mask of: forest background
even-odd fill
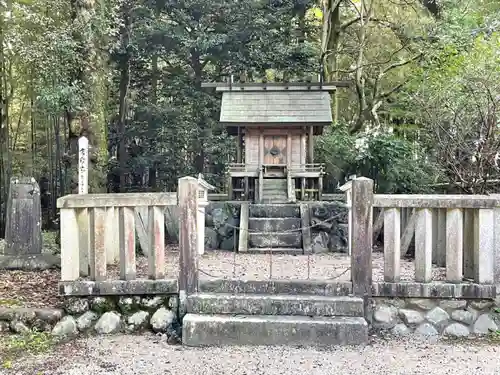
[[[231,77],[247,81],[302,81],[322,75],[324,81],[350,80],[350,88],[341,88],[332,98],[334,122],[316,142],[316,161],[325,163],[328,175],[326,189],[333,192],[352,173],[374,179],[378,193],[452,192],[479,194],[500,191],[499,147],[500,143],[500,2],[496,0],[0,0],[0,238],[3,232],[9,181],[12,176],[34,176],[41,186],[45,228],[57,221],[56,199],[77,189],[77,138],[84,133],[91,142],[90,192],[175,191],[178,177],[201,173],[220,190],[224,188],[226,166],[235,158],[235,142],[217,122],[221,96],[200,86],[202,82],[226,81]]]

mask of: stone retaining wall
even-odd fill
[[[181,333],[181,327],[178,315],[178,299],[177,295],[167,296],[142,297],[138,296],[114,297],[68,298],[62,309],[38,308],[22,308],[0,307],[0,332],[24,333],[34,329],[39,331],[50,332],[57,338],[73,337],[81,333],[109,334],[121,332],[133,333],[149,330],[165,335],[169,343],[180,343]]]
[[[371,329],[376,333],[387,333],[397,336],[405,336],[412,335],[428,337],[435,337],[442,336],[455,338],[489,334],[498,330],[500,322],[500,316],[497,312],[497,305],[500,301],[486,300],[468,300],[464,299],[454,300],[448,299],[386,298],[373,298],[372,303]]]
[[[313,253],[338,252],[348,253],[348,210],[345,206],[345,202],[336,201],[328,202],[301,202],[308,204],[310,213],[311,239]],[[222,250],[233,251],[238,242],[238,230],[240,222],[240,213],[241,211],[239,202],[210,202],[206,209],[205,224],[205,245],[207,249],[218,249]]]
[[[314,202],[308,204],[310,213],[311,223],[311,240],[313,253],[335,252],[348,253],[348,210],[344,202],[332,201],[334,202]]]

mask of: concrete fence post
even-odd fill
[[[372,278],[372,253],[373,231],[373,192],[374,184],[373,180],[363,177],[352,180],[352,223],[351,276],[353,287],[353,294],[357,296],[367,298],[371,296]]]
[[[195,293],[198,287],[198,269],[197,265],[198,257],[197,221],[198,203],[198,191],[199,187],[198,180],[192,177],[184,177],[179,179],[178,190],[178,201],[180,214],[179,221],[179,250],[180,254],[179,263],[179,285],[180,303],[183,304],[187,295]]]

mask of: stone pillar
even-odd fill
[[[9,191],[7,202],[5,235],[6,245],[4,249],[0,249],[0,268],[9,269],[24,269],[28,270],[49,268],[60,262],[60,258],[51,254],[42,254],[41,217],[41,209],[40,190],[38,184],[34,178],[30,177],[19,178],[13,177],[10,182]]]
[[[197,237],[197,219],[196,219],[198,208],[198,180],[192,177],[179,178],[178,194],[180,213],[179,224],[180,222],[179,249],[180,254],[179,263],[179,293],[180,303],[184,305],[187,295],[197,292],[198,287],[198,255],[197,246],[198,242]]]
[[[203,255],[205,248],[205,211],[208,204],[208,190],[215,190],[215,187],[207,183],[203,178],[202,174],[199,174],[198,179],[198,186],[197,203],[198,207],[197,214],[197,227],[198,233],[197,246],[197,250],[199,255]],[[248,180],[246,185],[248,188]]]
[[[197,222],[198,233],[197,240],[197,250],[199,255],[204,255],[205,245],[205,213],[208,202],[203,202],[199,201],[198,203]]]
[[[346,193],[346,205],[348,209],[348,255],[351,256],[352,250],[352,219],[353,221],[352,212],[352,181],[348,181],[347,183],[340,187],[338,189]]]
[[[354,295],[367,298],[371,296],[372,280],[372,259],[373,217],[373,195],[374,182],[370,179],[361,177],[357,178],[352,181],[352,233],[351,276]]]

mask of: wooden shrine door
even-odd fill
[[[265,135],[264,138],[264,151],[263,149],[264,161],[263,159],[264,164],[280,164],[287,165],[287,135]]]

